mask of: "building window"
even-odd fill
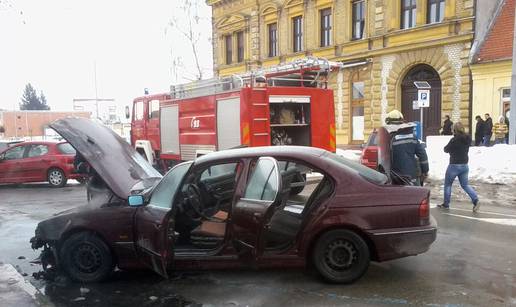
[[[502,113],[501,115],[505,117],[506,121],[509,119],[510,115],[511,92],[511,89],[509,88],[503,88],[502,91],[502,98],[501,96],[502,103],[501,108],[502,106]]]
[[[352,4],[352,23],[353,21],[352,29],[353,33],[352,34],[352,38],[355,39],[361,39],[363,38],[365,23],[365,2],[366,1],[363,0],[359,1],[354,1]]]
[[[429,0],[428,3],[428,23],[435,23],[442,22],[444,17],[445,11],[445,0]]]
[[[227,35],[224,37],[225,43],[225,56],[226,64],[231,64],[232,62],[232,47],[233,49],[232,42],[232,37],[231,35]]]
[[[320,45],[322,47],[326,47],[331,45],[331,32],[332,28],[331,21],[331,8],[327,8],[320,11],[320,30],[321,28]]]
[[[415,27],[416,23],[416,0],[401,0],[401,27],[402,29],[406,29]]]
[[[361,80],[356,82],[352,82],[351,113],[352,137],[352,141],[360,142],[364,140],[364,127],[365,123],[364,110],[364,88],[365,84]],[[354,78],[357,79],[357,77]]]
[[[268,25],[268,53],[269,57],[275,57],[278,55],[277,52],[277,23],[273,23]]]
[[[293,52],[298,52],[303,50],[302,45],[303,41],[302,22],[302,16],[297,16],[292,19],[293,21]]]
[[[352,95],[353,100],[362,99],[364,98],[364,82],[353,82],[353,86]]]
[[[239,63],[244,61],[244,32],[242,31],[236,33],[237,43],[237,62],[239,62]]]

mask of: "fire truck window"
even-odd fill
[[[135,105],[135,120],[142,120],[144,116],[144,110],[143,101],[137,101]]]
[[[149,118],[158,118],[159,116],[159,100],[151,100],[149,104]]]

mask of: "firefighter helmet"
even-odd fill
[[[395,110],[390,111],[387,115],[386,119],[385,120],[386,124],[402,124],[403,122],[403,114],[399,111],[395,109]]]

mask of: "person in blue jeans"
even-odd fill
[[[458,176],[460,184],[463,189],[469,196],[473,204],[473,212],[479,212],[480,204],[477,194],[468,182],[468,175],[469,171],[468,162],[469,159],[468,154],[470,145],[472,140],[469,135],[465,133],[465,130],[461,122],[454,123],[453,130],[454,136],[444,148],[445,152],[450,154],[450,162],[447,168],[445,176],[444,193],[444,203],[438,206],[443,209],[449,209],[453,182]]]

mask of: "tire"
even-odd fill
[[[114,266],[113,258],[110,250],[106,243],[96,235],[86,232],[81,232],[70,236],[62,245],[60,251],[61,267],[68,275],[74,281],[87,283],[92,282],[98,282],[106,279],[112,273]]]
[[[67,179],[65,174],[61,169],[57,168],[52,168],[48,170],[47,175],[47,180],[49,183],[51,187],[59,188],[65,186],[67,182]]]
[[[344,229],[338,229],[326,232],[319,238],[313,250],[313,257],[314,265],[317,270],[324,279],[332,283],[340,283],[344,284],[351,283],[363,276],[367,270],[370,262],[370,253],[368,245],[359,235],[352,231]]]
[[[84,185],[88,183],[88,178],[86,177],[80,177],[76,179],[81,185]]]

